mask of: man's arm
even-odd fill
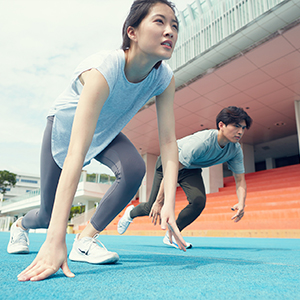
[[[163,208],[164,200],[164,179],[162,179],[158,193],[155,201],[152,206],[149,216],[151,219],[152,217],[152,222],[155,226],[157,224],[157,220],[160,225],[161,225],[161,217],[160,217],[162,206]]]
[[[236,213],[231,219],[235,221],[236,222],[240,221],[240,219],[244,216],[244,212],[246,197],[247,191],[245,177],[245,173],[239,174],[235,174],[234,172],[234,176],[236,184],[236,192],[238,199],[238,203],[232,207],[232,210],[237,212]]]
[[[149,216],[151,219],[152,217],[152,224],[153,222],[155,226],[156,224],[158,219],[159,223],[160,224],[161,224],[161,220],[160,215],[162,207],[164,203],[164,177],[161,182],[159,190],[155,201],[152,206]],[[184,168],[184,165],[183,165],[179,162],[178,170],[180,170]]]

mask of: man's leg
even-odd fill
[[[195,220],[201,213],[205,207],[206,202],[206,198],[205,189],[201,173],[203,171],[200,169],[184,169],[179,172],[179,177],[178,181],[180,185],[184,191],[187,197],[189,203],[179,214],[176,222],[179,229],[181,231]]]

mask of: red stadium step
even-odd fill
[[[206,207],[201,215],[190,225],[184,229],[183,234],[194,235],[198,234],[211,236],[257,236],[258,232],[263,232],[263,236],[294,237],[300,238],[300,164],[296,165],[246,174],[247,190],[247,198],[244,218],[238,223],[232,222],[231,217],[235,214],[230,209],[237,201],[234,178],[228,177],[224,179],[224,186],[218,193],[208,194],[207,199]],[[147,216],[136,218],[132,223],[125,234],[164,235],[159,225],[153,226],[150,218]],[[185,194],[182,189],[178,186],[176,196],[176,201],[175,212],[177,216],[188,203]],[[124,213],[124,209],[107,227],[104,233],[117,234],[117,223]],[[139,204],[138,199],[129,203],[135,206]]]

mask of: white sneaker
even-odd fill
[[[174,237],[172,235],[172,244],[170,241],[168,231],[165,235],[164,240],[163,238],[163,243],[167,245],[175,247],[175,248],[179,249],[178,245]],[[186,243],[186,249],[188,249],[192,248],[192,244],[191,244],[187,242]]]
[[[103,264],[114,263],[118,261],[119,257],[117,253],[108,251],[105,247],[100,241],[96,239],[98,235],[95,235],[93,238],[89,237],[85,237],[79,240],[78,239],[79,234],[77,234],[74,241],[72,249],[69,255],[69,259],[73,261],[77,261],[86,262],[93,264]]]
[[[12,224],[10,231],[10,239],[7,248],[7,252],[11,254],[18,254],[16,253],[24,254],[29,253],[29,247],[28,230],[24,230],[20,227],[16,226],[17,221]]]
[[[133,220],[130,216],[130,211],[134,209],[134,205],[131,205],[126,209],[124,214],[122,218],[119,220],[117,228],[118,233],[121,234],[125,233],[125,232],[130,224]]]

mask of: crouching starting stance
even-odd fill
[[[241,108],[231,106],[223,109],[217,116],[216,119],[217,130],[213,129],[200,131],[178,140],[179,160],[178,183],[186,194],[189,204],[180,212],[176,221],[179,230],[181,231],[194,221],[202,212],[205,207],[206,199],[205,189],[201,173],[203,168],[227,162],[229,169],[233,172],[236,184],[238,203],[231,208],[236,212],[232,218],[236,223],[243,217],[246,197],[246,185],[243,158],[243,153],[239,142],[243,135],[245,130],[251,128],[252,120],[246,112]],[[145,203],[142,203],[135,207],[132,205],[127,208],[123,216],[118,223],[118,233],[123,234],[126,230],[134,218],[144,216],[150,215],[154,224],[160,221],[160,214],[164,201],[164,178],[162,167],[161,158],[159,157],[156,163],[153,184],[149,200]],[[162,242],[169,245],[179,248],[175,240],[171,241],[167,232]],[[186,243],[188,249],[193,245]]]

